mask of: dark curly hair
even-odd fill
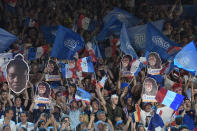
[[[157,92],[157,84],[155,80],[154,79],[149,77],[150,78],[147,78],[144,80],[142,92],[145,92],[146,94],[145,87],[145,83],[147,82],[151,82],[152,84],[152,89],[150,93],[147,94],[150,94],[152,96],[156,96]],[[156,89],[154,88],[155,86],[156,88]]]
[[[49,98],[50,92],[50,88],[49,84],[43,81],[44,82],[40,82],[37,87],[36,94],[38,94],[38,89],[40,85],[47,87],[46,88],[46,90],[43,96],[41,97]]]
[[[148,63],[148,68],[156,69],[160,69],[161,68],[161,64],[162,62],[160,58],[159,54],[155,53],[157,52],[152,52],[148,55],[148,59],[150,56],[154,56],[156,58],[156,62],[154,66],[152,66],[149,64],[149,60]]]

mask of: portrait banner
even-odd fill
[[[129,55],[124,55],[121,61],[121,67],[122,77],[128,77],[132,76],[131,69],[131,63],[133,59],[133,57]]]
[[[61,80],[61,76],[59,74],[59,68],[57,64],[54,60],[49,60],[47,66],[47,72],[49,73],[45,74],[45,80],[48,81],[60,81]]]
[[[147,57],[148,61],[148,74],[155,75],[159,75],[162,68],[162,62],[160,57],[158,53],[154,52],[150,52],[148,55],[148,59]]]
[[[29,80],[29,67],[27,63],[24,59],[24,56],[22,54],[19,54],[15,55],[14,59],[11,59],[7,65],[6,68],[6,75],[7,73],[6,79],[8,83],[9,87],[14,93],[19,94],[23,91],[24,91],[26,87]]]
[[[157,102],[155,98],[156,94],[157,94],[158,88],[156,81],[152,78],[148,77],[150,78],[147,78],[144,80],[142,92],[143,94],[142,98],[143,102]]]
[[[35,99],[35,103],[40,104],[49,104],[50,103],[50,99],[49,98],[51,93],[51,89],[49,84],[46,82],[40,82],[37,86],[34,101]]]

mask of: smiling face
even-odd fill
[[[146,81],[144,85],[145,91],[147,92],[151,92],[153,87],[152,82],[148,81]]]
[[[46,87],[43,85],[39,85],[39,87],[38,91],[39,95],[43,96],[42,95],[46,92]]]
[[[128,57],[124,57],[122,61],[122,63],[123,67],[127,67],[129,64],[129,58]]]
[[[154,66],[156,63],[156,59],[154,55],[150,55],[148,58],[148,62],[150,66]]]

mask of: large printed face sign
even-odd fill
[[[49,104],[50,102],[49,98],[51,93],[50,85],[48,83],[44,82],[40,82],[37,86],[36,93],[35,102],[39,104],[40,103]]]
[[[50,87],[48,83],[44,82],[40,82],[37,87],[37,90],[36,95],[39,97],[49,98],[50,94]]]
[[[131,66],[130,64],[133,58],[131,58],[133,57],[129,55],[125,55],[125,57],[124,55],[121,61],[121,69],[123,76],[125,76],[131,74],[130,72]]]
[[[157,93],[158,89],[156,81],[152,78],[147,78],[144,80],[142,94],[143,92],[143,101],[146,102],[156,102],[155,97]]]
[[[47,66],[47,68],[48,72],[45,76],[46,81],[59,81],[61,79],[59,73],[59,68],[57,64],[54,60],[49,60]]]
[[[56,62],[52,60],[49,60],[47,66],[49,74],[54,75],[58,75],[58,67]]]
[[[8,64],[7,63],[6,72],[7,74],[6,79],[8,83],[9,87],[14,93],[18,94],[22,92],[26,87],[27,83],[29,79],[29,69],[28,65],[24,60],[24,59],[23,55],[19,54],[18,54],[13,58],[15,59],[10,60]]]
[[[161,69],[162,68],[161,65],[161,60],[159,54],[155,53],[156,52],[151,52],[148,56],[148,67],[152,69]]]

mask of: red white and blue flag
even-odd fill
[[[102,79],[96,84],[101,88],[103,88],[106,82],[108,77],[107,76],[108,75],[103,76]]]
[[[75,94],[75,98],[76,100],[80,100],[84,101],[88,104],[90,104],[90,102],[92,95],[88,92],[84,90],[83,89],[78,87],[76,93]]]
[[[40,47],[34,48],[29,48],[27,51],[27,56],[28,60],[33,60],[41,58],[46,52],[47,54],[47,47],[48,49],[47,45],[45,45]]]
[[[94,68],[91,57],[90,56],[82,58],[77,61],[77,65],[78,71],[86,72],[93,73],[94,72]]]

